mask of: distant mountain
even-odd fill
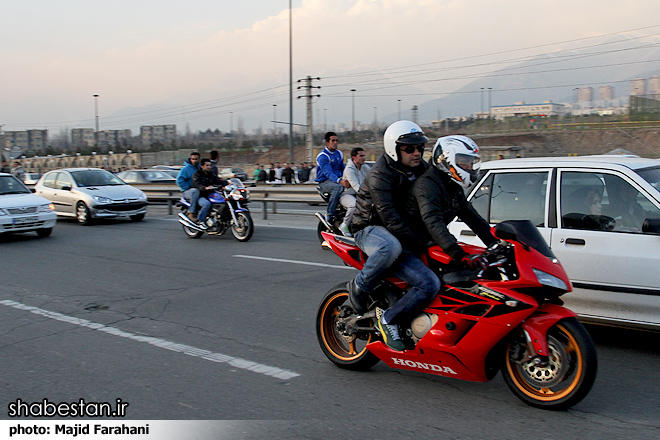
[[[538,103],[548,100],[563,103],[573,103],[573,89],[579,87],[594,87],[594,96],[598,97],[598,86],[609,85],[615,88],[615,98],[624,98],[630,95],[630,81],[639,77],[648,79],[654,75],[660,75],[660,40],[646,40],[624,39],[619,38],[607,41],[599,46],[566,52],[539,56],[510,67],[499,70],[469,83],[450,95],[439,99],[430,100],[419,105],[419,118],[422,123],[437,119],[439,108],[443,117],[469,116],[481,110],[482,95],[484,111],[488,108],[488,88],[491,88],[491,105],[510,105],[515,102]]]

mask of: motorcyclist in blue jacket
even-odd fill
[[[179,172],[177,176],[176,182],[183,193],[183,197],[190,202],[190,207],[187,216],[191,221],[196,222],[197,220],[197,215],[196,215],[200,193],[199,189],[195,188],[193,182],[193,175],[199,170],[200,156],[200,152],[192,152],[189,158],[184,162],[184,166]]]

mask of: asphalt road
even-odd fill
[[[0,238],[0,356],[2,368],[2,409],[19,398],[28,403],[47,399],[51,402],[91,401],[128,402],[127,420],[244,420],[243,438],[330,438],[575,439],[648,439],[660,437],[660,348],[657,334],[588,326],[597,346],[600,367],[592,393],[571,410],[560,412],[537,410],[522,403],[509,391],[500,376],[485,384],[392,370],[381,363],[366,373],[339,370],[324,357],[317,343],[314,327],[317,305],[326,291],[356,274],[330,252],[321,249],[315,235],[316,222],[312,216],[269,215],[269,221],[258,220],[253,240],[241,244],[231,236],[187,238],[173,217],[155,209],[143,222],[109,221],[85,228],[69,220],[59,221],[51,237],[42,240],[31,234]],[[0,419],[8,419],[7,410],[1,410]]]

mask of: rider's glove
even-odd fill
[[[486,270],[488,267],[488,261],[483,255],[479,254],[469,254],[462,257],[462,262],[467,265],[470,269],[475,270]]]

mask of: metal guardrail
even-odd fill
[[[270,203],[272,213],[277,213],[277,203],[294,203],[321,204],[325,203],[316,190],[316,185],[266,185],[262,186],[249,187],[250,197],[250,202],[258,202],[262,203],[263,211],[263,219],[268,219],[268,208]],[[169,215],[173,214],[175,204],[181,198],[181,190],[176,186],[146,185],[132,185],[140,189],[146,194],[150,204],[167,204]]]

